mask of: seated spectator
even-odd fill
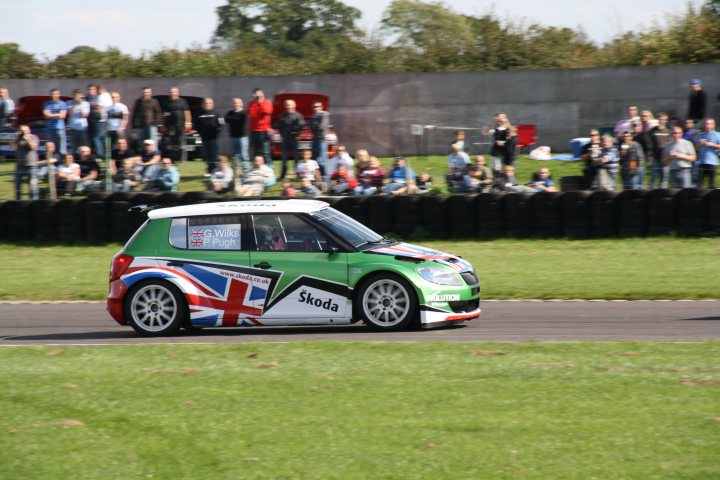
[[[454,193],[459,193],[466,192],[470,187],[470,178],[468,172],[470,164],[470,160],[467,154],[463,151],[461,143],[456,143],[451,146],[451,152],[448,156],[448,172],[446,176],[447,183],[450,191]]]
[[[340,164],[335,172],[330,176],[330,192],[334,195],[345,195],[351,193],[357,187],[358,183],[351,175],[346,165]]]
[[[80,146],[77,150],[77,156],[76,161],[80,168],[80,177],[75,186],[76,192],[80,193],[99,190],[101,181],[99,181],[100,171],[95,155],[91,153],[91,150],[89,146]]]
[[[55,143],[49,140],[45,145],[45,154],[37,163],[37,170],[36,175],[39,181],[47,180],[50,181],[50,176],[56,177],[58,165],[62,165],[62,156],[57,151]]]
[[[416,193],[417,189],[415,181],[416,180],[416,176],[412,168],[408,166],[404,157],[396,157],[393,167],[389,175],[390,182],[384,187],[384,193],[395,194]]]
[[[489,191],[493,183],[493,176],[492,171],[486,164],[486,158],[482,155],[477,155],[475,158],[475,164],[470,166],[468,172],[469,184],[469,188],[471,191],[482,192],[480,193]]]
[[[416,181],[417,193],[421,194],[428,193],[432,186],[432,180],[431,176],[427,173],[423,172],[417,177]]]
[[[370,157],[368,151],[364,149],[361,149],[356,152],[356,173],[355,178],[359,179],[361,172],[366,169],[370,167]]]
[[[139,158],[132,149],[129,148],[127,139],[123,137],[117,139],[115,148],[111,152],[111,157],[112,161],[110,164],[112,173],[115,174],[119,168],[123,166],[125,159],[129,158],[133,160],[133,164],[137,161],[139,161]]]
[[[596,167],[596,176],[592,183],[591,188],[598,190],[611,191],[615,191],[616,174],[618,169],[619,159],[618,151],[614,143],[614,138],[609,135],[602,136],[601,150],[599,155],[593,162],[593,166]]]
[[[285,179],[283,182],[283,189],[281,193],[281,196],[286,197],[295,197],[296,195],[296,190],[293,186],[291,181],[289,179]]]
[[[178,189],[180,178],[180,174],[170,158],[163,158],[161,162],[160,167],[155,169],[153,176],[146,185],[145,189],[152,191],[169,191],[176,192]]]
[[[368,157],[368,163],[365,167],[361,169],[358,175],[358,185],[355,189],[355,195],[371,195],[383,189],[385,176],[385,171],[377,158],[373,156],[374,157]],[[360,158],[360,150],[358,153],[358,158]]]
[[[66,153],[63,158],[63,163],[58,167],[57,180],[57,190],[59,196],[71,196],[75,190],[75,186],[80,178],[80,166],[75,161],[75,159],[72,153]]]
[[[135,169],[134,166],[133,158],[128,157],[123,160],[119,168],[117,168],[115,173],[112,177],[113,183],[113,191],[117,191],[130,192],[135,190],[141,183],[141,178]]]
[[[314,197],[318,196],[321,192],[315,185],[310,177],[306,177],[301,180],[301,186],[300,190],[308,197],[314,198]]]
[[[320,166],[316,160],[312,159],[312,150],[302,150],[301,159],[297,166],[296,171],[297,177],[301,182],[307,178],[316,187],[321,190],[323,189],[323,185]]]
[[[354,178],[354,162],[352,158],[347,151],[345,145],[338,145],[335,156],[329,160],[329,169],[330,177],[337,170],[340,165],[344,165],[352,178]]]
[[[493,191],[497,192],[520,193],[533,193],[537,190],[533,188],[525,185],[519,185],[515,175],[515,167],[511,165],[504,165],[501,172],[500,172],[494,177]]]
[[[227,156],[221,155],[219,158],[219,166],[212,172],[209,182],[209,186],[211,190],[217,193],[224,193],[230,191],[234,188],[234,173]]]
[[[143,149],[138,160],[136,169],[137,169],[142,178],[143,182],[150,182],[155,176],[155,172],[159,167],[161,160],[161,154],[157,149],[153,140],[148,139],[143,142]]]
[[[558,190],[554,185],[554,183],[551,177],[549,168],[542,167],[533,176],[532,181],[527,185],[531,188],[536,192],[546,191],[549,192],[557,192]]]
[[[261,196],[267,187],[275,182],[275,175],[273,170],[265,164],[265,158],[261,155],[256,155],[253,161],[254,166],[244,174],[241,184],[236,186],[236,193],[240,196]]]

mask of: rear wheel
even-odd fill
[[[175,286],[162,280],[149,280],[134,286],[128,294],[125,306],[126,310],[126,315],[131,325],[141,336],[159,336],[175,334],[185,322],[187,315],[187,306],[183,297]]]
[[[365,324],[369,327],[376,330],[398,330],[403,329],[414,323],[416,319],[418,306],[417,296],[414,290],[407,281],[396,275],[385,273],[372,276],[362,283],[356,298],[356,309]]]

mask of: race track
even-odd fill
[[[131,328],[117,325],[106,312],[104,303],[38,303],[30,304],[0,303],[0,346],[23,345],[76,345],[109,344],[280,342],[322,340],[359,341],[445,341],[456,342],[527,341],[701,341],[720,338],[720,301],[591,301],[587,302],[489,301],[482,303],[483,316],[464,325],[435,330],[381,333],[370,331],[361,324],[339,327],[257,327],[241,329],[211,329],[162,338],[144,338],[137,336]]]

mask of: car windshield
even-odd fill
[[[333,232],[357,248],[366,245],[372,245],[387,242],[388,240],[350,217],[332,208],[328,208],[318,211],[308,214]]]

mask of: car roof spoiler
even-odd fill
[[[144,218],[148,218],[148,212],[155,209],[160,208],[164,208],[166,205],[153,205],[149,206],[146,204],[142,204],[138,205],[135,205],[129,208],[128,211],[131,214],[140,216]]]

